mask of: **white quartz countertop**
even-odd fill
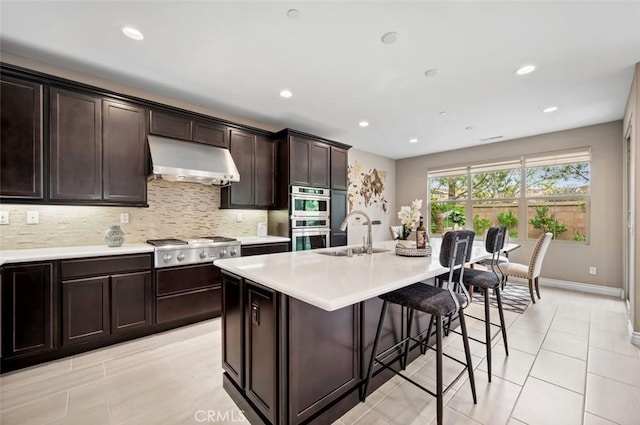
[[[286,237],[274,236],[266,236],[262,237],[256,236],[241,236],[235,238],[242,243],[240,245],[252,245],[259,244],[278,243],[289,242],[290,238]]]
[[[439,264],[438,258],[441,239],[432,238],[431,244],[433,253],[431,257],[404,257],[395,255],[395,241],[375,243],[373,247],[386,249],[390,251],[366,255],[356,255],[352,257],[323,255],[319,252],[342,250],[344,247],[282,253],[215,260],[214,264],[223,269],[310,304],[328,311],[332,311],[364,301],[390,291],[442,274],[448,270]],[[491,257],[484,249],[482,240],[474,243],[472,262]],[[518,248],[518,244],[505,244],[506,251]]]
[[[23,249],[13,250],[0,250],[0,265],[11,263],[17,263],[72,258],[102,256],[132,254],[153,252],[153,246],[144,243],[138,244],[124,244],[120,247],[107,247],[106,245],[86,246],[46,248]]]

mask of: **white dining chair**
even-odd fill
[[[534,294],[534,285],[538,299],[540,299],[539,283],[538,281],[541,271],[542,263],[548,247],[552,238],[552,233],[548,232],[541,235],[538,239],[531,255],[530,261],[528,265],[510,262],[499,265],[499,268],[506,277],[511,276],[528,280],[530,295],[532,302],[536,302]]]

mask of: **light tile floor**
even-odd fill
[[[543,287],[541,300],[522,315],[506,312],[510,355],[506,357],[500,337],[494,340],[492,382],[488,383],[484,346],[471,341],[479,404],[473,405],[467,381],[460,380],[446,396],[445,423],[449,425],[595,424],[638,424],[640,416],[640,349],[628,343],[626,308],[620,299],[566,291]],[[152,424],[242,423],[244,418],[222,387],[220,319],[209,321],[0,376],[0,421],[1,425],[89,424],[93,425]],[[435,424],[435,399],[396,377],[385,384],[337,421],[335,425],[384,425]],[[434,386],[435,358],[431,352],[412,362],[407,371],[417,382]],[[446,352],[463,358],[460,336],[452,334],[446,338]],[[481,322],[469,319],[469,332],[482,339],[484,330]],[[457,363],[445,364],[445,380],[458,374]],[[467,312],[482,318],[482,306],[472,304]]]

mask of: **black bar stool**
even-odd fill
[[[443,236],[439,259],[441,265],[450,269],[445,289],[421,283],[417,283],[382,295],[383,304],[374,342],[371,359],[368,368],[367,377],[361,392],[361,401],[365,401],[375,362],[392,371],[414,385],[437,399],[437,424],[441,425],[443,420],[443,396],[460,378],[466,370],[468,373],[474,404],[477,403],[474,375],[463,310],[469,303],[469,296],[463,284],[455,285],[465,293],[463,294],[454,291],[454,272],[458,269],[458,284],[464,274],[464,264],[470,257],[474,235],[472,231],[463,230],[448,232]],[[410,343],[412,341],[419,343],[424,350],[434,348],[428,346],[430,330],[425,340],[421,337],[424,333],[411,338],[411,327],[415,310],[431,314],[436,324],[436,392],[431,391],[379,359],[398,347],[404,346],[403,352],[402,367],[406,365]],[[381,353],[376,354],[389,302],[408,308],[408,322],[407,337],[392,347]],[[459,314],[465,352],[466,363],[443,353],[443,332],[444,318],[455,312]],[[443,355],[465,366],[452,383],[443,389]]]
[[[471,337],[468,338],[486,345],[486,350],[488,374],[488,381],[491,382],[492,374],[492,366],[491,343],[493,339],[491,336],[491,325],[500,328],[503,340],[506,355],[509,356],[506,329],[500,291],[504,280],[504,276],[501,270],[498,258],[500,253],[504,246],[507,228],[503,227],[493,227],[488,230],[485,242],[485,249],[492,254],[492,259],[484,262],[491,270],[482,270],[465,267],[463,271],[459,270],[454,271],[454,280],[459,281],[462,273],[462,283],[482,290],[484,297],[484,319],[469,315],[468,316],[485,323],[485,339],[484,341]],[[489,293],[490,289],[494,291],[497,303],[500,321],[500,325],[491,322]],[[442,279],[448,277],[445,273],[436,279]],[[451,321],[451,316],[449,319],[449,328]]]

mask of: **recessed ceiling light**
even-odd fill
[[[515,74],[518,75],[525,75],[530,73],[534,71],[537,68],[533,65],[525,65],[515,71]]]
[[[280,91],[280,96],[284,98],[288,98],[292,97],[292,92],[289,90],[285,90],[287,89]]]
[[[385,44],[391,44],[395,43],[398,39],[399,35],[397,32],[389,32],[385,34],[381,37],[381,41]]]
[[[558,110],[558,107],[556,106],[550,106],[543,109],[542,112],[547,113],[549,113],[554,112]]]
[[[132,27],[126,26],[122,26],[121,29],[122,33],[126,36],[134,40],[135,40],[139,41],[144,39],[144,35],[138,30]]]
[[[440,116],[446,116],[447,114],[447,112],[445,111],[441,111],[437,114]]]
[[[437,69],[433,68],[425,71],[424,75],[427,77],[434,77],[437,75],[438,71]]]
[[[418,139],[417,138],[413,138],[409,140],[409,143],[417,143],[418,141]]]
[[[367,127],[369,126],[369,122],[367,121],[360,121],[358,125],[361,127]]]
[[[465,130],[469,131],[473,129],[473,126],[469,126],[465,127]]]
[[[291,19],[297,19],[300,15],[300,14],[299,10],[295,9],[291,9],[287,11],[287,16]]]

